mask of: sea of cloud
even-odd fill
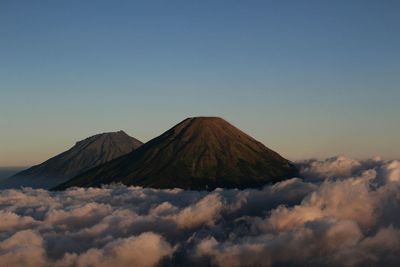
[[[75,188],[62,192],[54,192],[24,188],[20,190],[0,190],[0,266],[79,266],[114,266],[221,266],[225,267],[252,266],[400,266],[400,161],[387,161],[376,158],[360,161],[344,157],[336,157],[324,160],[311,160],[300,163],[301,173],[298,177],[265,187],[261,190],[226,190],[218,189],[211,192],[200,191],[162,190],[114,185],[101,188]]]

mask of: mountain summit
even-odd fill
[[[64,189],[71,186],[79,186],[83,187],[98,186],[115,182],[120,182],[124,184],[158,188],[211,189],[219,187],[230,188],[236,188],[259,187],[265,184],[279,181],[296,175],[297,171],[293,164],[226,121],[217,117],[195,117],[186,119],[161,135],[153,139],[136,150],[122,157],[92,169],[62,184],[54,189]]]
[[[35,188],[51,188],[87,170],[133,151],[143,144],[141,142],[122,131],[97,134],[78,142],[70,149],[40,164],[18,173],[2,182],[0,187],[5,188],[10,188],[14,187],[27,186]]]

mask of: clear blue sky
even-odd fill
[[[360,158],[379,155],[385,158],[400,158],[400,1],[349,1],[296,1],[187,1],[37,1],[1,0],[0,8],[0,166],[36,164],[72,146],[75,141],[96,133],[121,129],[145,142],[188,116],[205,115],[221,116],[288,158],[293,160],[342,154]]]

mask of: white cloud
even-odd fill
[[[214,224],[220,213],[223,204],[220,195],[211,193],[212,194],[207,195],[199,201],[190,206],[183,209],[175,215],[170,216],[176,223],[179,228],[184,228],[184,229],[197,227],[203,224],[209,225],[210,226]]]
[[[302,175],[308,179],[324,179],[335,178],[348,177],[352,175],[361,167],[361,163],[359,161],[343,156],[338,156],[334,157],[324,160],[311,160],[306,162],[301,169]]]
[[[79,255],[75,254],[66,254],[62,260],[58,264],[66,266],[71,266],[84,267],[89,266],[104,267],[127,266],[136,266],[149,267],[154,266],[159,263],[162,258],[172,255],[174,250],[167,241],[166,242],[162,236],[149,232],[123,239],[118,239],[111,241],[101,249],[92,248]]]
[[[63,267],[78,266],[160,266],[188,265],[249,266],[400,266],[400,261],[397,256],[400,251],[400,161],[385,161],[378,158],[360,161],[337,156],[323,161],[310,161],[302,163],[301,178],[293,178],[259,190],[228,190],[218,189],[211,192],[175,190],[160,190],[114,185],[101,188],[75,188],[62,192],[29,189],[0,191],[0,266],[50,266]]]
[[[27,266],[38,267],[47,265],[45,258],[45,250],[43,246],[43,240],[41,236],[33,231],[29,230],[26,230],[17,232],[10,237],[6,239],[0,243],[0,266]]]

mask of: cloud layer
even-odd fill
[[[335,157],[323,161],[311,160],[300,164],[302,170],[300,176],[259,190],[225,190],[219,189],[209,192],[175,190],[158,190],[118,185],[88,189],[76,188],[61,192],[28,189],[0,191],[0,266],[105,266],[184,266],[188,265],[217,266],[400,266],[400,161],[385,161],[378,158],[360,161],[342,157]]]

